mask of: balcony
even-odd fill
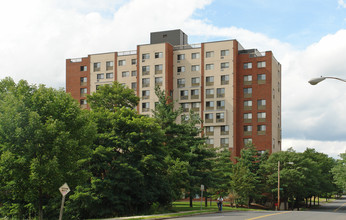
[[[180,88],[184,88],[185,87],[185,83],[183,84],[178,84],[177,87]]]
[[[252,135],[252,131],[244,131],[244,136],[251,136]]]
[[[206,110],[214,110],[214,106],[206,106]]]
[[[188,96],[180,96],[180,100],[187,100],[188,98]]]
[[[225,119],[223,118],[219,118],[221,119],[216,119],[216,123],[221,123],[225,121]]]
[[[258,110],[265,110],[266,109],[266,105],[258,105],[257,108],[258,106]]]
[[[213,136],[214,135],[214,131],[206,131],[206,135],[209,136]]]
[[[200,108],[196,107],[192,107],[191,110],[195,112],[199,112]]]
[[[162,80],[161,82],[155,82],[155,86],[162,86],[163,82],[162,84]]]
[[[206,86],[213,86],[214,84],[214,82],[206,82]]]
[[[194,87],[200,86],[200,83],[191,83],[191,86]]]
[[[221,135],[229,135],[229,131],[221,131]]]
[[[113,66],[107,66],[106,69],[108,71],[113,70]]]
[[[265,135],[266,133],[266,131],[257,131],[257,135]]]
[[[212,119],[205,119],[205,123],[213,123],[215,121]]]
[[[206,98],[214,98],[214,94],[206,94]]]
[[[266,118],[258,118],[257,121],[260,122],[266,122]]]
[[[149,75],[151,73],[148,71],[143,71],[142,73],[143,77],[145,75]]]
[[[151,110],[148,108],[144,108],[143,107],[142,112],[149,112]]]
[[[162,74],[163,71],[161,70],[155,70],[155,74],[158,75],[158,74]]]
[[[87,82],[82,82],[81,81],[80,86],[87,86]]]
[[[221,98],[225,97],[225,94],[223,93],[218,93],[217,96],[217,98]]]
[[[244,98],[251,98],[252,97],[252,93],[244,93]]]
[[[199,99],[199,95],[191,95],[191,99]]]
[[[227,81],[221,81],[221,85],[228,85],[229,83],[228,79]]]

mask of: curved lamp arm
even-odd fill
[[[318,78],[314,78],[308,81],[311,85],[315,85],[326,79],[335,79],[341,81],[346,82],[346,80],[344,79],[339,78],[335,77],[322,77],[322,76]]]

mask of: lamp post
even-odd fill
[[[314,78],[308,81],[311,85],[315,85],[326,79],[335,79],[341,81],[346,82],[346,80],[344,79],[339,78],[335,77],[322,77],[322,76],[318,78]]]

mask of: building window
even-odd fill
[[[214,85],[214,76],[209,76],[207,77],[206,78],[206,85],[209,86],[210,86]]]
[[[206,89],[206,98],[214,98],[214,89]]]
[[[136,65],[137,63],[137,59],[131,59],[131,63],[132,65]]]
[[[97,80],[104,79],[104,74],[102,72],[101,74],[97,74]]]
[[[258,134],[265,134],[266,129],[266,125],[257,125],[257,128]]]
[[[191,55],[191,59],[196,59],[200,58],[200,53],[192,53]]]
[[[244,82],[251,82],[252,80],[252,75],[245,75],[244,78]]]
[[[206,64],[206,70],[213,70],[214,68],[214,64]]]
[[[156,52],[155,55],[155,59],[160,58],[164,57],[163,56],[163,52]]]
[[[178,68],[177,66],[177,71],[178,73],[183,72],[185,72],[185,66],[179,66]]]
[[[200,66],[198,65],[192,65],[191,67],[191,71],[199,71],[200,70]]]
[[[155,74],[162,74],[163,66],[162,64],[158,64],[160,65],[155,65]]]
[[[244,110],[251,110],[252,108],[252,101],[251,100],[247,100],[245,101],[244,102]]]
[[[197,102],[193,102],[191,106],[193,111],[199,111],[200,105],[201,104]]]
[[[257,118],[258,122],[265,122],[266,117],[266,113],[264,112],[258,112],[257,114]]]
[[[244,113],[243,118],[244,116],[244,123],[250,123],[252,120],[252,113]]]
[[[183,122],[187,122],[189,119],[189,115],[181,115],[181,120],[182,124]]]
[[[80,80],[80,85],[83,86],[87,86],[87,77],[81,77]]]
[[[80,66],[80,71],[87,71],[87,66]]]
[[[223,100],[219,100],[221,101],[217,101],[217,108],[218,110],[222,110],[225,109],[225,101]]]
[[[257,100],[257,105],[259,110],[260,109],[264,107],[265,109],[266,104],[266,100],[262,99],[263,100]]]
[[[207,51],[206,54],[206,58],[209,58],[214,56],[214,51]]]
[[[189,112],[189,104],[187,103],[183,103],[182,102],[181,107],[184,113],[185,112]]]
[[[221,56],[228,56],[229,54],[229,50],[228,49],[226,50],[221,50]]]
[[[252,138],[244,138],[243,141],[245,146],[252,144]]]
[[[222,138],[221,137],[220,142],[221,147],[228,147],[229,145],[229,138]]]
[[[87,93],[87,88],[81,88],[80,91],[80,96],[82,97],[86,97]]]
[[[229,127],[227,124],[226,126],[222,126],[220,127],[221,135],[228,135],[229,133]]]
[[[262,62],[257,62],[257,66],[258,68],[262,68],[266,67],[266,62],[264,61],[260,61]]]
[[[150,66],[142,66],[142,75],[149,75],[150,70]]]
[[[221,75],[221,85],[224,85],[229,84],[229,75]]]
[[[135,70],[131,71],[131,76],[137,76],[137,72],[138,71]]]
[[[205,128],[206,134],[207,136],[214,135],[214,127],[212,126],[206,126]]]
[[[118,62],[118,66],[125,66],[126,64],[126,60],[119,60]]]
[[[181,78],[183,79],[177,79],[177,84],[178,88],[186,87],[185,86],[185,79]]]
[[[85,99],[81,99],[80,101],[80,105],[86,105],[87,104],[87,100]]]
[[[149,59],[150,59],[150,54],[148,53],[144,53],[146,54],[142,54],[142,60]]]
[[[192,89],[191,92],[191,99],[198,99],[199,97],[199,89]]]
[[[213,123],[213,114],[212,113],[208,113],[206,114],[205,115],[205,122],[208,123]]]
[[[179,60],[185,60],[185,54],[178,54],[177,56],[177,60],[181,61]]]
[[[137,83],[136,82],[132,82],[131,85],[131,89],[135,90],[136,92],[137,88]]]
[[[122,73],[122,77],[129,77],[130,75],[129,71],[123,71]]]
[[[200,78],[198,77],[195,77],[191,78],[191,85],[194,86],[199,86],[200,84]]]
[[[97,62],[93,64],[94,69],[95,73],[96,71],[100,71],[101,63],[99,62]]]
[[[106,79],[112,79],[114,75],[112,74],[114,73],[106,73]]]
[[[150,91],[148,90],[142,90],[142,99],[149,99],[150,97]]]
[[[225,97],[225,88],[217,88],[217,98],[220,98]]]
[[[181,90],[180,93],[180,99],[183,100],[187,100],[188,98],[188,90]]]
[[[243,90],[244,94],[244,97],[247,98],[251,97],[252,95],[252,88],[244,88]]]
[[[224,113],[216,113],[216,122],[224,122]]]
[[[229,68],[229,62],[223,62],[225,63],[221,63],[221,70],[224,69]]]
[[[107,61],[106,64],[106,70],[108,71],[109,70],[113,70],[114,63],[112,62],[114,61]]]
[[[150,79],[148,78],[143,78],[142,81],[142,87],[149,87],[150,85]]]
[[[251,69],[252,67],[252,63],[244,63],[244,64],[243,68],[246,69]]]
[[[206,144],[210,146],[213,146],[214,144],[214,139],[213,138],[210,138],[206,139]]]
[[[207,101],[206,104],[206,110],[214,110],[214,101]]]
[[[266,79],[266,74],[258,74],[257,76],[257,80],[260,81],[265,81]]]
[[[149,102],[145,102],[143,103],[142,104],[142,112],[149,112],[150,110],[150,103]]]
[[[244,128],[244,132],[251,132],[252,130],[252,126],[250,125],[245,125]]]
[[[155,86],[162,86],[163,82],[163,78],[161,77],[155,77]]]

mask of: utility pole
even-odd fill
[[[277,209],[279,212],[280,208],[280,161],[278,161],[278,204],[277,202],[278,206]]]

